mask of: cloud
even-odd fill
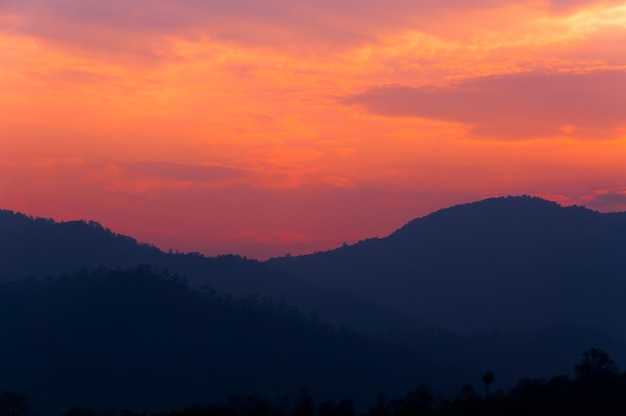
[[[429,86],[416,88],[397,85],[377,87],[343,98],[342,103],[349,105],[358,105],[370,113],[396,117],[419,117],[463,123],[471,126],[471,132],[474,136],[504,139],[519,139],[567,135],[575,137],[598,138],[614,138],[618,133],[617,129],[626,123],[626,71],[596,71],[587,73],[526,73],[469,79],[448,87]]]
[[[569,49],[556,53],[556,55],[567,60],[574,60],[592,62],[596,64],[600,60],[608,65],[622,66],[626,66],[626,24],[607,24],[600,30],[588,35],[584,38],[579,40]]]
[[[20,15],[43,20],[61,19],[71,22],[79,22],[119,28],[135,28],[169,33],[190,28],[201,28],[207,33],[226,33],[228,24],[237,21],[244,23],[258,22],[305,31],[324,29],[347,32],[346,27],[340,28],[338,21],[348,22],[357,27],[362,23],[373,23],[377,21],[381,26],[392,23],[409,24],[422,16],[450,12],[451,7],[457,11],[495,7],[492,0],[482,0],[469,3],[463,0],[443,0],[436,3],[425,0],[396,0],[391,2],[382,0],[307,1],[303,0],[277,0],[262,2],[254,0],[207,0],[202,2],[194,0],[138,0],[131,2],[120,0],[111,0],[104,2],[76,0],[21,0],[18,5],[0,4],[0,9]],[[214,26],[202,26],[212,22]]]
[[[623,4],[621,0],[554,0],[550,0],[546,2],[549,9],[554,12],[559,13],[568,13],[581,8],[591,6],[602,5],[607,6]]]
[[[622,212],[626,211],[626,189],[603,189],[601,190],[596,190],[591,194],[581,197],[581,199],[585,204],[595,209],[605,212]]]
[[[123,177],[130,179],[162,179],[180,182],[216,183],[225,182],[245,177],[249,173],[245,170],[220,165],[210,164],[199,164],[167,162],[144,161],[119,165]]]
[[[47,72],[26,71],[25,73],[31,77],[36,79],[40,79],[50,84],[65,87],[71,85],[94,84],[107,82],[113,80],[113,78],[108,76],[89,71],[76,70],[70,69],[63,69],[61,70],[55,70]]]
[[[79,0],[21,0],[17,2],[0,3],[0,11],[14,16],[8,24],[12,29],[48,40],[94,48],[106,46],[159,56],[160,36],[203,36],[240,43],[273,46],[298,43],[297,47],[316,45],[325,47],[352,46],[375,40],[382,33],[394,33],[410,30],[446,32],[450,27],[446,22],[455,16],[519,5],[528,8],[544,7],[551,13],[565,13],[588,5],[616,3],[613,1],[581,0],[553,0],[537,4],[522,0],[503,2],[492,0],[441,0],[434,2],[430,0],[349,0],[335,1],[279,0],[264,1],[252,0],[135,0],[131,2],[124,0],[90,1]],[[142,39],[137,39],[140,32],[147,36]],[[148,49],[141,47],[142,43],[151,45]]]
[[[615,205],[626,206],[626,191],[621,191],[623,192],[602,193],[595,196],[594,199],[611,205]]]

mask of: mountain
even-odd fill
[[[293,395],[303,386],[320,399],[352,398],[369,406],[379,390],[395,397],[425,382],[450,398],[466,383],[480,384],[480,375],[489,368],[496,374],[495,388],[509,388],[521,377],[543,377],[570,372],[584,349],[595,346],[608,350],[620,365],[626,361],[622,327],[624,288],[623,282],[624,214],[601,214],[579,207],[563,207],[541,199],[524,197],[492,199],[446,209],[409,223],[387,238],[370,240],[324,253],[259,262],[231,255],[209,258],[196,254],[166,253],[88,221],[56,222],[0,210],[0,334],[0,386],[26,394],[40,412],[53,414],[67,406],[128,407],[137,410],[159,410],[222,399],[231,394]],[[369,335],[338,328],[342,325],[369,331]],[[305,315],[295,312],[288,304],[297,306]]]
[[[509,388],[521,377],[545,377],[569,372],[591,340],[612,353],[619,363],[624,358],[623,345],[597,333],[568,330],[530,333],[514,336],[498,333],[465,336],[436,330],[391,334],[385,338],[368,336],[305,317],[287,305],[256,297],[234,298],[211,291],[191,290],[180,276],[160,273],[147,266],[129,269],[82,271],[46,278],[30,278],[0,283],[0,331],[3,340],[0,346],[0,386],[26,395],[38,414],[60,414],[71,407],[92,408],[101,410],[122,409],[151,412],[224,401],[231,395],[260,395],[273,399],[286,394],[294,398],[303,387],[319,401],[352,398],[361,409],[373,405],[380,391],[390,398],[400,397],[423,383],[431,384],[437,393],[452,397],[468,382],[480,386],[480,374],[491,368],[497,376],[496,388]]]
[[[382,332],[392,324],[413,327],[420,325],[413,319],[363,300],[354,295],[331,289],[321,289],[315,283],[299,279],[286,272],[270,268],[260,262],[235,255],[225,255],[212,258],[196,253],[167,253],[147,244],[139,243],[134,238],[116,233],[93,221],[79,221],[57,222],[51,219],[35,218],[10,211],[0,210],[0,280],[12,280],[30,277],[43,277],[76,271],[83,269],[92,270],[101,266],[113,269],[147,265],[185,276],[191,287],[197,288],[209,286],[220,293],[242,296],[256,295],[284,301],[299,308],[304,314],[316,314],[323,320],[369,332]]]
[[[294,395],[305,387],[317,396],[335,400],[347,397],[364,400],[374,399],[379,388],[398,395],[411,387],[415,379],[432,377],[432,365],[415,356],[409,348],[398,347],[351,331],[338,329],[304,317],[286,305],[254,297],[236,299],[210,291],[195,291],[188,288],[180,277],[158,273],[148,266],[133,269],[81,271],[53,278],[20,280],[0,283],[0,330],[3,342],[0,346],[0,386],[22,393],[30,399],[37,410],[45,414],[59,414],[73,406],[101,409],[126,408],[141,411],[163,411],[192,404],[226,399],[232,394],[260,394],[272,398],[285,394]]]
[[[468,333],[493,330],[520,331],[552,326],[580,326],[598,329],[626,339],[626,262],[626,213],[600,213],[579,206],[563,207],[556,203],[533,197],[502,197],[447,208],[410,222],[386,238],[371,239],[330,251],[301,256],[269,259],[266,264],[326,288],[344,290],[384,307],[419,318],[431,325]]]

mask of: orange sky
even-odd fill
[[[564,0],[541,1],[389,0],[205,0],[0,0],[0,208],[61,220],[88,219],[157,246],[213,255],[234,252],[256,258],[309,252],[392,232],[410,219],[450,205],[492,196],[530,194],[605,211],[626,210],[626,4],[622,1]]]

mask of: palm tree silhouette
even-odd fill
[[[485,397],[487,398],[489,395],[489,385],[494,382],[495,378],[494,374],[491,370],[487,370],[482,376],[482,380],[485,385],[485,390],[486,392]]]

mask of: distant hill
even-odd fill
[[[326,288],[346,290],[379,305],[421,318],[433,325],[464,332],[486,331],[494,329],[516,331],[555,325],[582,326],[601,329],[626,339],[626,213],[603,214],[579,206],[563,207],[553,202],[533,197],[494,198],[441,210],[410,222],[386,238],[371,239],[330,251],[301,256],[269,259],[266,264]]]
[[[217,400],[224,400],[233,394],[260,394],[273,398],[283,394],[295,395],[304,387],[318,396],[338,400],[346,397],[373,400],[379,388],[398,394],[413,386],[413,380],[432,378],[432,365],[424,363],[407,348],[401,348],[346,330],[340,330],[304,317],[286,305],[254,297],[236,299],[211,292],[202,293],[189,290],[179,277],[163,275],[144,267],[112,271],[101,268],[91,272],[81,271],[50,279],[30,279],[0,283],[0,369],[0,387],[24,393],[43,414],[59,414],[73,406],[159,411]]]
[[[259,393],[271,398],[283,393],[296,394],[302,386],[319,398],[352,398],[368,406],[379,390],[395,396],[426,382],[438,392],[453,396],[464,383],[480,384],[480,374],[490,368],[496,375],[496,387],[510,388],[520,377],[543,377],[570,371],[584,349],[594,346],[606,349],[622,366],[626,359],[624,343],[611,334],[621,336],[624,292],[624,214],[601,214],[579,207],[564,208],[544,200],[526,197],[493,199],[446,209],[411,222],[390,236],[308,256],[275,259],[262,263],[232,255],[209,258],[196,254],[166,253],[88,221],[57,222],[0,210],[0,350],[0,386],[26,394],[42,413],[69,405],[161,410],[238,394]],[[338,327],[343,325],[379,335],[365,335]],[[300,308],[299,315],[287,304]]]
[[[468,382],[480,389],[480,375],[488,368],[496,373],[496,388],[509,388],[521,377],[543,377],[570,372],[583,350],[592,345],[599,345],[612,353],[619,363],[624,359],[623,345],[595,332],[562,329],[511,336],[499,332],[465,337],[442,331],[425,331],[390,334],[384,338],[367,336],[305,317],[286,305],[257,297],[234,298],[209,291],[191,291],[180,276],[159,273],[146,265],[133,269],[80,271],[58,277],[0,282],[0,388],[14,390],[27,396],[38,414],[61,414],[71,407],[145,411],[161,411],[214,401],[224,402],[230,395],[259,394],[272,399],[287,394],[293,400],[304,387],[318,400],[354,399],[360,408],[371,407],[380,391],[390,398],[399,397],[423,383],[432,385],[436,392],[452,397]]]
[[[308,315],[314,313],[324,320],[370,332],[384,331],[391,325],[415,327],[419,322],[341,291],[319,288],[315,283],[299,279],[286,272],[270,268],[260,262],[235,255],[225,255],[212,258],[196,253],[166,253],[152,246],[137,242],[134,238],[116,233],[93,221],[79,221],[57,222],[51,219],[35,218],[10,211],[0,210],[0,280],[11,280],[67,273],[83,269],[92,270],[100,266],[114,269],[147,265],[183,275],[187,278],[191,287],[199,288],[207,285],[222,293],[238,296],[258,295],[286,301]]]
[[[582,351],[592,345],[598,345],[610,352],[621,363],[625,357],[623,345],[597,332],[563,328],[515,335],[495,333],[466,336],[435,330],[393,333],[384,337],[371,337],[305,317],[287,305],[256,297],[234,298],[209,291],[195,291],[188,288],[181,276],[159,273],[146,265],[132,269],[79,271],[57,277],[0,282],[0,388],[16,391],[27,396],[38,414],[60,414],[72,407],[93,408],[105,411],[128,409],[139,411],[161,411],[218,401],[223,403],[231,395],[259,394],[272,399],[288,394],[292,401],[303,387],[318,400],[354,399],[361,410],[372,406],[381,391],[389,398],[399,397],[423,383],[431,385],[437,393],[452,397],[468,382],[480,389],[480,375],[487,369],[493,370],[497,381],[495,388],[510,388],[522,377],[544,377],[571,372]]]

